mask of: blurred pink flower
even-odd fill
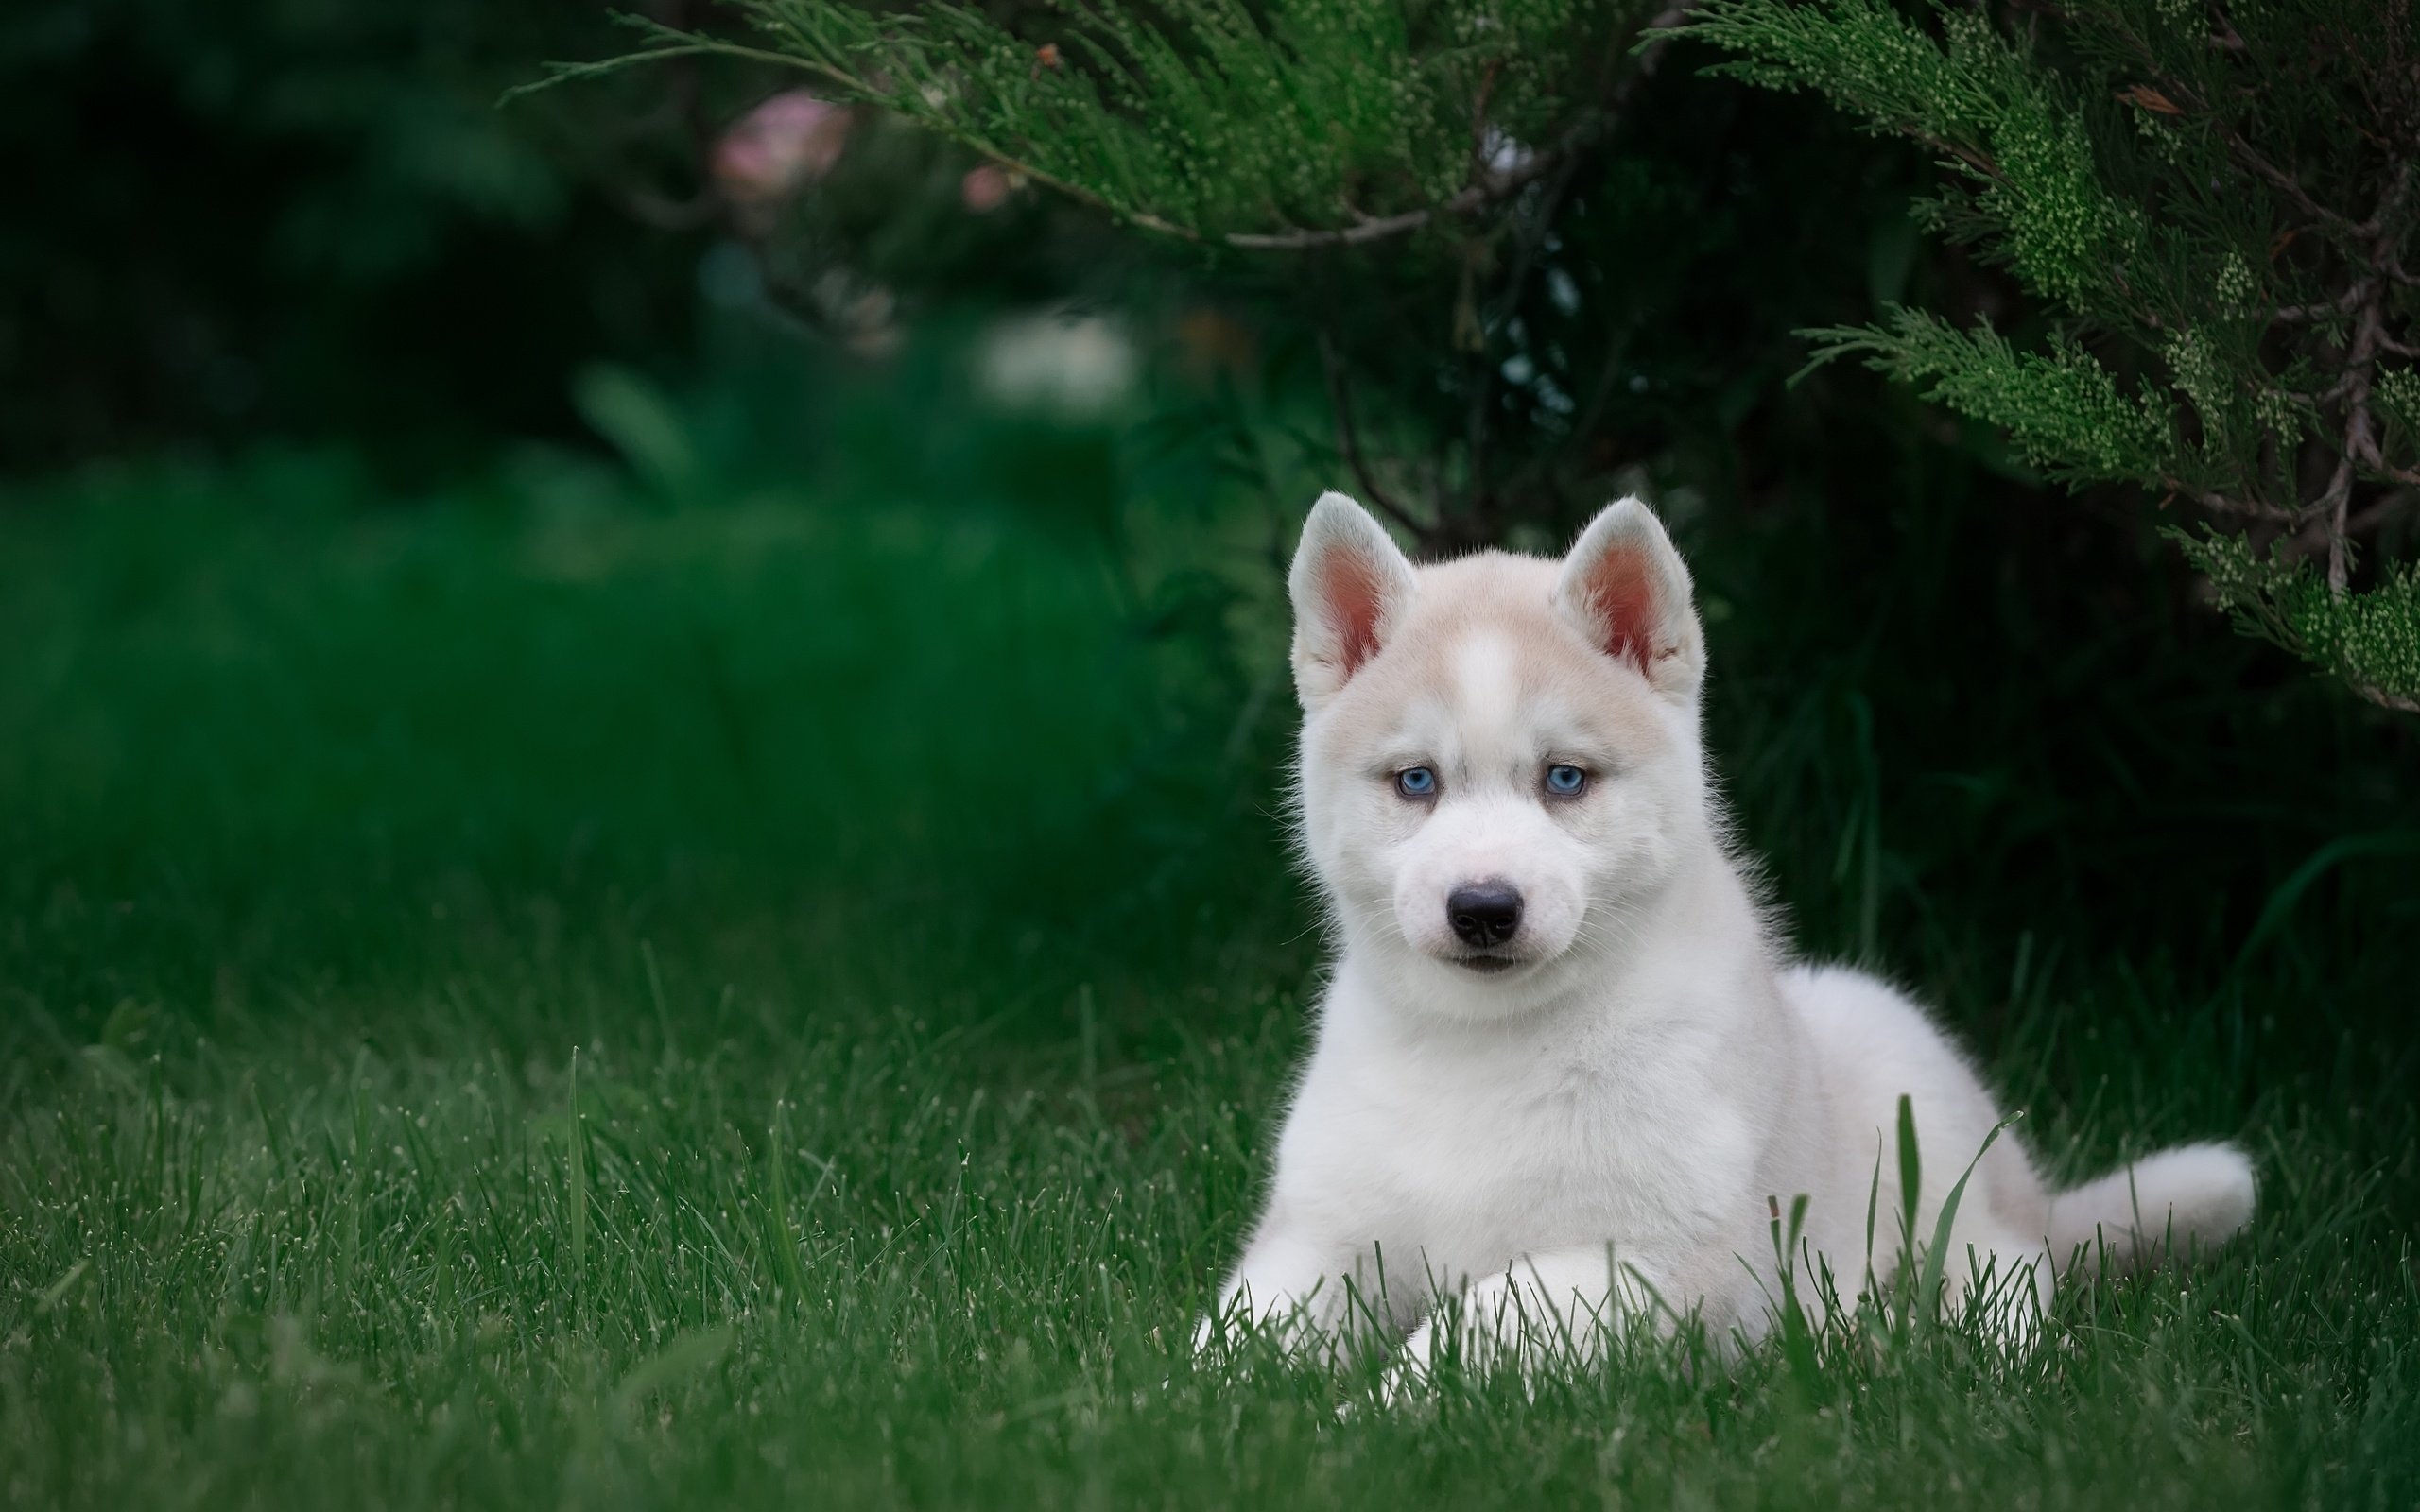
[[[1005,203],[1012,187],[1008,176],[999,166],[985,164],[966,172],[961,181],[961,200],[967,211],[978,215],[990,213]]]
[[[722,193],[734,204],[744,209],[769,206],[832,169],[845,147],[851,125],[849,111],[804,91],[788,91],[768,98],[731,126],[715,145],[711,170]]]

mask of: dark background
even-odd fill
[[[1100,877],[1172,865],[1144,836],[1233,832],[1187,814],[1268,811],[1286,723],[1271,571],[1307,491],[1338,480],[1306,339],[1287,323],[1288,298],[1338,270],[1277,260],[1204,265],[1123,237],[1028,193],[977,215],[959,193],[972,162],[882,121],[859,117],[838,167],[753,216],[715,195],[710,155],[731,122],[787,79],[681,64],[498,104],[547,59],[605,56],[630,38],[588,4],[114,1],[21,7],[0,33],[1,126],[22,211],[0,223],[0,451],[12,517],[61,525],[129,468],[172,467],[241,517],[250,476],[301,457],[301,501],[324,520],[464,496],[527,500],[618,471],[657,507],[709,508],[771,487],[805,499],[854,490],[959,515],[994,510],[1095,555],[1115,587],[1122,634],[1167,660],[1159,694],[1171,725],[1096,822],[1120,860]],[[2007,290],[1908,222],[1923,162],[1848,133],[1812,104],[1711,84],[1673,67],[1606,171],[1607,256],[1659,314],[1634,334],[1637,401],[1605,427],[1604,487],[1650,486],[1702,565],[1715,645],[1714,743],[1787,901],[1824,948],[1875,952],[1893,935],[1988,917],[2083,953],[2161,960],[2196,992],[2212,991],[2301,868],[2327,855],[2294,903],[2377,931],[2350,958],[2394,950],[2413,900],[2375,859],[2410,835],[2411,723],[2357,710],[2205,611],[2137,500],[2062,494],[2028,476],[1985,435],[1846,368],[1789,382],[1805,359],[1796,327],[1863,318],[1893,297],[2023,321]],[[1088,413],[1024,413],[980,392],[983,343],[1021,310],[1068,301],[1118,322],[1136,376]],[[1149,821],[1132,810],[1164,788],[1183,800]],[[1211,897],[1235,882],[1206,860],[1193,870]],[[1413,333],[1438,312],[1375,310]]]
[[[1165,661],[1166,731],[1094,821],[1121,860],[1101,876],[1172,867],[1232,830],[1187,815],[1268,812],[1287,722],[1271,570],[1308,490],[1339,480],[1307,341],[1287,322],[1288,299],[1344,269],[1276,260],[1203,264],[1121,236],[1027,192],[979,215],[959,194],[972,162],[883,121],[859,116],[838,167],[754,215],[717,196],[709,164],[722,131],[784,80],[734,66],[662,68],[498,104],[547,59],[604,57],[630,36],[589,4],[115,1],[22,7],[0,32],[1,128],[23,211],[0,223],[0,450],[11,515],[60,525],[128,469],[170,467],[243,515],[249,477],[288,462],[311,479],[252,507],[343,515],[559,491],[619,471],[656,506],[708,509],[769,487],[804,499],[855,490],[959,514],[997,511],[1096,556],[1115,585],[1122,633]],[[1876,952],[1893,935],[1989,917],[2086,954],[2160,960],[2196,991],[2212,991],[2301,868],[2325,855],[2295,908],[2336,910],[2391,950],[2414,902],[2376,859],[2410,835],[2411,723],[2357,710],[2205,611],[2137,500],[2049,490],[1980,433],[1846,368],[1805,378],[1798,327],[1860,318],[1894,297],[2023,322],[2010,292],[1908,222],[1922,161],[1847,132],[1813,104],[1711,84],[1676,66],[1656,80],[1600,191],[1612,270],[1658,313],[1633,335],[1637,375],[1601,442],[1604,488],[1651,487],[1702,566],[1715,646],[1714,744],[1787,902],[1824,948]],[[980,392],[983,342],[1021,310],[1069,304],[1116,321],[1136,375],[1086,414],[1022,412]],[[1227,862],[1194,858],[1205,897],[1236,885]],[[1377,310],[1413,334],[1437,312]]]

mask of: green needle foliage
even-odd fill
[[[1685,34],[1734,55],[1719,71],[1772,88],[1817,90],[1870,130],[1911,138],[1939,153],[1950,182],[1923,207],[1927,224],[2007,269],[2048,317],[2040,339],[2018,345],[1982,320],[1963,327],[1935,313],[1897,308],[1877,323],[1819,331],[1819,359],[1853,355],[2007,433],[2027,460],[2069,485],[2118,483],[2201,506],[2211,524],[2201,533],[2171,532],[2242,621],[2384,706],[2420,711],[2420,607],[2410,570],[2386,564],[2358,581],[2359,549],[2384,557],[2420,480],[2420,381],[2412,368],[2420,281],[2408,266],[2420,214],[2412,182],[2420,141],[2420,33],[2404,0],[2090,0],[2065,7],[1896,8],[1878,0],[1708,0]]]
[[[1649,0],[1463,0],[1408,8],[1337,0],[1286,0],[1253,8],[1233,0],[1183,0],[1152,9],[1073,4],[1005,26],[984,11],[944,5],[891,13],[835,0],[727,0],[759,36],[752,45],[650,25],[651,49],[600,65],[560,67],[557,77],[579,77],[699,52],[771,60],[809,70],[838,97],[885,107],[1137,227],[1190,240],[1250,247],[1328,245],[1392,234],[1450,210],[1473,211],[1544,175],[1550,163],[1514,144],[1556,144],[1567,151],[1600,134],[1622,80],[1635,71],[1626,47],[1657,8]]]
[[[1685,11],[1651,0],[1464,0],[1374,7],[1356,0],[1178,0],[1174,5],[879,9],[836,0],[732,0],[717,9],[730,34],[642,25],[648,45],[622,59],[556,67],[556,81],[698,55],[808,76],[818,93],[891,112],[1135,232],[1141,243],[1301,340],[1332,409],[1334,478],[1349,470],[1362,497],[1431,549],[1494,542],[1523,527],[1555,535],[1604,502],[1607,471],[1663,454],[1672,434],[1736,407],[1714,392],[1763,360],[1771,335],[1739,340],[1706,326],[1735,320],[1740,277],[1706,276],[1707,267],[1783,240],[1738,225],[1728,183],[1744,127],[1717,132],[1651,108],[1643,94],[1668,44],[1641,39]],[[1720,376],[1703,359],[1714,349],[1736,354]],[[1775,314],[1761,329],[1785,335],[1790,320]],[[1728,455],[1725,438],[1708,438],[1701,450]]]
[[[2420,442],[2411,254],[2420,140],[2420,48],[2409,0],[2093,0],[2065,8],[1866,0],[1547,0],[1371,5],[1340,0],[884,9],[842,0],[725,0],[747,39],[653,26],[645,51],[557,73],[582,77],[653,60],[717,53],[808,71],[834,96],[887,109],[1162,243],[1207,251],[1210,271],[1280,285],[1293,321],[1315,333],[1335,418],[1336,452],[1367,499],[1431,550],[1555,533],[1604,496],[1609,473],[1645,466],[1662,486],[1736,491],[1741,472],[1806,468],[1755,455],[1736,392],[1685,369],[1691,358],[1760,390],[1768,326],[1816,337],[1818,363],[1850,355],[2006,434],[2024,462],[2069,487],[2121,486],[2191,509],[2199,527],[2169,529],[2238,620],[2388,708],[2420,711],[2420,605],[2394,561],[2410,555]],[[1916,143],[1948,170],[1917,216],[2032,299],[2021,327],[1995,327],[1995,292],[1868,273],[1878,317],[1824,324],[1842,262],[1886,270],[1894,257],[1841,190],[1893,162],[1795,128],[1743,131],[1720,92],[1639,94],[1678,37],[1728,54],[1709,73],[1824,96],[1862,130]],[[1754,255],[1741,203],[1779,201],[1796,261]],[[1707,293],[1746,312],[1707,315]]]

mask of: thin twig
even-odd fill
[[[871,80],[815,59],[659,27],[658,35],[685,40],[667,43],[610,65],[708,55],[729,57],[807,73],[838,87],[844,96],[892,109],[941,135],[973,150],[1007,171],[1042,185],[1135,228],[1196,243],[1202,239],[1199,232],[1134,208],[1121,205],[1013,155],[977,133],[929,109],[921,112],[907,108],[900,94],[880,89]],[[557,71],[545,83],[608,71],[601,65],[553,65]],[[544,84],[507,92],[507,101]]]
[[[1469,172],[1475,179],[1487,171],[1489,157],[1486,146],[1487,126],[1487,108],[1501,63],[1492,60],[1483,74],[1473,110]]]
[[[1378,482],[1360,443],[1343,364],[1327,332],[1323,328],[1317,334],[1317,345],[1338,435],[1339,446],[1368,501],[1423,542],[1426,541],[1431,531],[1397,503]]]
[[[2186,111],[2196,112],[2207,117],[2238,163],[2282,194],[2312,220],[2351,237],[2365,237],[2375,230],[2318,202],[2295,176],[2275,165],[2250,144],[2224,115],[2188,83],[2159,67],[2153,48],[2129,26],[2117,27],[2130,45],[2137,60],[2169,101]]]
[[[2221,119],[2218,129],[2239,163],[2282,193],[2309,217],[2344,234],[2358,236],[2364,233],[2364,227],[2314,199],[2296,178],[2270,163]]]
[[[2340,671],[2339,676],[2348,688],[2368,701],[2389,710],[2408,713],[2420,713],[2420,701],[2386,691],[2374,684],[2349,678]]]
[[[1136,229],[1191,243],[1214,241],[1239,250],[1290,250],[1361,246],[1414,232],[1441,219],[1464,216],[1493,205],[1559,167],[1564,158],[1584,153],[1611,131],[1628,96],[1654,72],[1671,38],[1660,35],[1636,54],[1634,65],[1599,104],[1550,147],[1504,171],[1479,173],[1468,185],[1439,204],[1385,216],[1357,218],[1348,227],[1270,232],[1229,232],[1207,238],[1200,230],[1108,198],[1017,156],[963,125],[930,109],[917,110],[902,94],[820,59],[703,36],[659,24],[648,27],[660,45],[603,64],[550,64],[548,79],[506,92],[506,101],[571,78],[595,77],[638,63],[708,55],[728,57],[808,73],[837,87],[844,95],[890,108],[986,158],[991,163]],[[1641,27],[1638,36],[1668,31],[1684,21],[1699,0],[1677,0]]]
[[[2362,459],[2376,455],[2371,404],[2376,358],[2384,325],[2384,284],[2373,279],[2345,354],[2348,387],[2342,451],[2328,485],[2319,502],[2330,522],[2328,579],[2331,589],[2342,594],[2348,589],[2347,514],[2356,467]]]
[[[2272,313],[2271,318],[2277,322],[2299,323],[2349,315],[2359,306],[2364,292],[2362,285],[2358,284],[2333,299],[2306,304],[2281,306]]]
[[[2217,513],[2290,524],[2301,519],[2303,511],[2255,500],[2244,500],[2219,493],[2181,489],[2175,490],[2183,493],[2209,510]]]
[[[1494,310],[1480,318],[1481,334],[1504,327],[1516,309],[1559,210],[1583,160],[1577,156],[1565,159],[1563,168],[1541,188],[1536,201],[1515,218],[1517,233],[1512,259],[1500,284]],[[1491,516],[1510,498],[1530,488],[1547,461],[1543,451],[1495,487],[1487,486],[1481,446],[1498,369],[1489,360],[1491,353],[1479,353],[1480,371],[1471,398],[1470,417],[1473,494],[1471,499],[1470,531],[1482,541],[1492,535]]]
[[[1594,147],[1614,129],[1628,99],[1655,72],[1672,38],[1661,35],[1684,21],[1698,0],[1680,0],[1651,18],[1638,32],[1655,39],[1636,53],[1633,66],[1609,90],[1598,106],[1548,147],[1504,170],[1480,172],[1470,183],[1442,203],[1386,216],[1362,219],[1350,226],[1334,229],[1311,229],[1268,233],[1236,232],[1219,237],[1227,246],[1249,250],[1292,250],[1365,245],[1414,232],[1439,220],[1467,215],[1495,204]]]
[[[2372,404],[2377,359],[2385,343],[2389,281],[2380,271],[2395,255],[2394,223],[2412,184],[2412,165],[2406,162],[2381,195],[2367,224],[2373,240],[2368,261],[2374,272],[2355,284],[2362,292],[2351,338],[2344,352],[2345,401],[2342,450],[2328,485],[2319,502],[2330,523],[2328,580],[2332,590],[2342,595],[2349,587],[2348,510],[2357,468],[2365,463],[2384,469]]]
[[[1291,250],[1362,246],[1418,231],[1440,219],[1462,217],[1494,204],[1559,168],[1566,158],[1578,155],[1597,141],[1611,125],[1610,115],[1599,112],[1573,128],[1551,148],[1533,155],[1511,169],[1485,172],[1443,203],[1386,216],[1364,218],[1348,227],[1268,233],[1234,232],[1220,238],[1227,246],[1245,250]]]

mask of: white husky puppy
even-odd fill
[[[1331,909],[1339,955],[1320,1006],[1316,1043],[1283,1128],[1268,1206],[1199,1341],[1211,1348],[1230,1323],[1256,1322],[1322,1348],[1368,1322],[1407,1340],[1398,1367],[1417,1375],[1450,1349],[1476,1363],[1591,1349],[1609,1325],[1698,1312],[1714,1331],[1758,1337],[1782,1292],[1771,1215],[1807,1199],[1793,1268],[1800,1297],[1812,1305],[1811,1268],[1826,1267],[1846,1297],[1899,1262],[1898,1103],[1909,1097],[1924,1160],[1910,1232],[1928,1242],[1949,1189],[1980,1150],[1949,1229],[1948,1298],[2019,1345],[2031,1338],[2057,1264],[2148,1263],[2163,1246],[2216,1245],[2249,1221],[2255,1188],[2246,1158],[2221,1144],[2177,1147],[2071,1190],[2051,1193],[2013,1134],[1985,1144],[2003,1118],[1971,1067],[1919,1008],[1884,982],[1845,969],[1789,967],[1727,845],[1700,739],[1703,644],[1687,571],[1652,513],[1634,499],[1604,509],[1561,562],[1492,552],[1416,569],[1358,505],[1331,492],[1314,506],[1291,570],[1294,672],[1304,711],[1299,773],[1301,841]]]

